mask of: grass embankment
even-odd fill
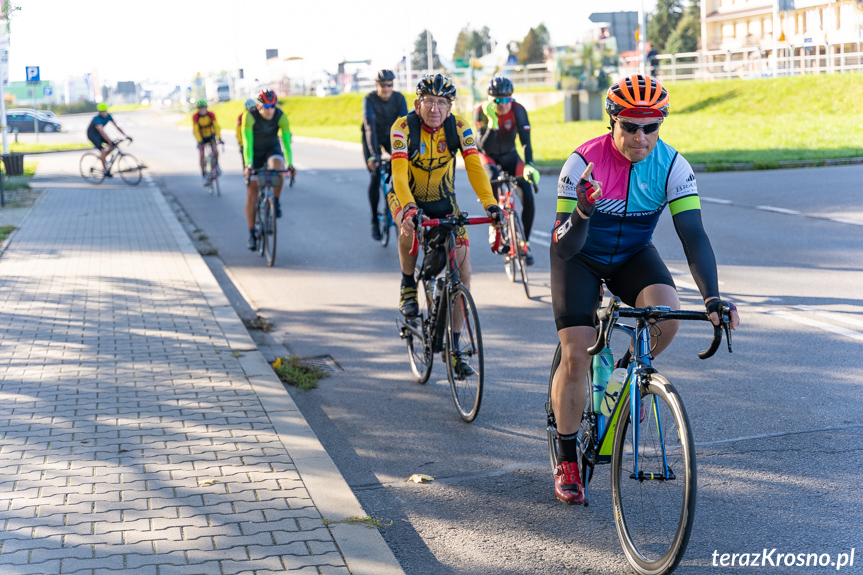
[[[76,142],[56,143],[34,143],[14,142],[8,145],[11,153],[31,153],[48,152],[68,150],[87,150],[92,148],[92,144]]]
[[[733,80],[710,82],[681,82],[665,84],[671,95],[671,114],[661,130],[663,140],[675,147],[693,164],[706,164],[709,169],[720,169],[733,163],[754,163],[756,167],[775,167],[780,161],[817,160],[863,156],[863,97],[863,74],[833,74],[757,80]],[[289,115],[292,131],[295,135],[359,142],[363,94],[345,94],[322,98],[308,96],[284,98],[280,102]],[[608,120],[563,123],[563,102],[530,112],[534,155],[539,165],[560,166],[577,145],[607,132]],[[213,108],[226,128],[233,129],[243,103],[236,101],[217,105]],[[405,94],[410,108],[414,95]],[[469,116],[465,111],[457,111],[460,115]]]

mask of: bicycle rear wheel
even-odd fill
[[[219,169],[218,162],[212,149],[210,152],[209,170],[211,191],[212,194],[214,192],[217,197],[220,197],[219,174],[220,170]]]
[[[676,568],[686,550],[694,519],[696,496],[696,468],[694,444],[687,415],[679,396],[674,387],[662,375],[652,374],[642,395],[643,419],[638,425],[638,444],[634,446],[630,408],[622,410],[619,423],[616,429],[612,454],[612,495],[617,532],[627,559],[632,567],[641,575],[654,575],[670,573]],[[637,452],[639,469],[634,468],[634,456]]]
[[[467,422],[474,421],[479,411],[482,398],[484,371],[482,342],[478,315],[472,297],[464,285],[458,285],[455,290],[444,299],[448,304],[446,340],[446,352],[447,374],[456,408],[461,418]]]
[[[102,182],[104,178],[104,168],[101,161],[100,155],[94,152],[88,152],[81,157],[79,165],[82,177],[87,181],[94,184],[98,184]]]
[[[266,200],[260,196],[260,191],[259,194],[255,218],[255,233],[257,240],[257,254],[262,257],[265,255],[265,231],[266,209]]]
[[[381,182],[381,192],[378,204],[376,218],[378,229],[381,235],[381,244],[384,248],[389,244],[389,213],[386,196],[386,186]]]
[[[130,185],[136,185],[142,180],[142,171],[139,163],[135,157],[129,154],[120,152],[116,162],[117,170],[124,182]]]
[[[263,235],[264,253],[266,257],[267,264],[270,268],[274,265],[276,250],[276,217],[274,199],[271,195],[264,202]]]
[[[405,324],[404,331],[411,368],[419,384],[425,384],[429,379],[433,363],[433,354],[431,350],[431,344],[426,331],[426,327],[429,320],[429,303],[421,285],[418,289],[418,298],[419,313],[416,318],[404,320]]]

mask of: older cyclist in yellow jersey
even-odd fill
[[[205,185],[209,184],[205,169],[204,148],[207,144],[211,146],[218,166],[218,155],[217,142],[221,144],[221,129],[213,112],[208,111],[207,101],[203,99],[196,102],[197,111],[193,116],[192,120],[193,124],[193,132],[197,141],[199,154],[199,160],[202,176],[205,180]]]
[[[414,274],[417,257],[410,254],[416,224],[414,218],[418,207],[423,210],[425,219],[460,213],[454,187],[456,149],[450,149],[451,145],[458,147],[462,154],[470,183],[489,216],[499,221],[501,212],[493,195],[490,182],[482,167],[470,125],[460,117],[451,115],[451,107],[456,95],[456,88],[450,79],[440,74],[424,76],[415,87],[418,98],[414,103],[415,110],[407,115],[396,120],[391,129],[392,169],[394,194],[389,194],[390,207],[401,229],[399,241],[399,254],[402,274],[400,312],[408,318],[418,315],[417,289]],[[461,228],[457,234],[456,256],[462,282],[469,287],[471,270],[468,237],[465,229]]]

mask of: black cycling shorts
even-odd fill
[[[274,156],[278,156],[284,160],[284,157],[281,146],[277,141],[276,144],[263,152],[258,152],[257,149],[253,155],[253,168],[257,170],[267,167],[267,161]]]
[[[106,140],[99,134],[88,138],[93,145],[96,149],[101,150],[103,146],[111,144]]]
[[[609,265],[600,263],[579,253],[569,261],[560,258],[552,249],[550,255],[552,298],[552,305],[556,328],[560,330],[568,327],[587,326],[592,327],[596,325],[596,311],[600,300],[599,289],[601,281],[605,281],[606,287],[624,303],[634,307],[636,299],[643,289],[651,285],[661,284],[676,287],[670,273],[652,243],[623,262]]]
[[[216,142],[216,138],[215,134],[212,134],[209,136],[202,137],[202,141],[198,145],[202,147],[203,145]]]

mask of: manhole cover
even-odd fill
[[[324,355],[320,356],[300,358],[300,364],[307,366],[314,366],[329,374],[334,374],[343,370],[335,360],[329,355]]]

